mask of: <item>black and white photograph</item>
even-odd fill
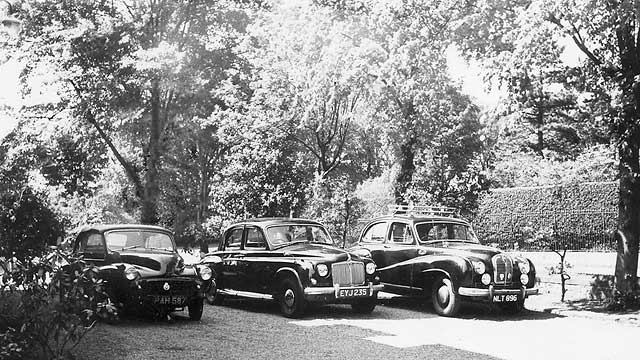
[[[595,360],[636,358],[640,327],[640,1],[623,0],[0,0],[0,360],[299,359]]]

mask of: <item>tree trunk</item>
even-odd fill
[[[617,254],[615,274],[615,289],[626,294],[637,289],[638,247],[640,236],[640,182],[637,178],[640,173],[639,155],[640,145],[640,135],[637,125],[640,112],[640,88],[636,82],[636,76],[640,74],[640,60],[636,46],[636,33],[634,19],[628,19],[626,23],[621,24],[616,32],[620,57],[620,72],[622,76],[618,78],[622,93],[623,105],[622,118],[619,123],[614,123],[614,131],[618,141],[620,187],[619,192],[619,210],[617,240]]]
[[[536,126],[537,140],[536,149],[535,149],[537,154],[542,157],[543,156],[544,142],[543,130],[544,124],[544,112],[542,109],[538,109],[536,117]]]
[[[152,85],[151,102],[151,113],[150,134],[149,143],[146,156],[146,168],[144,190],[142,202],[141,217],[142,224],[156,224],[158,221],[157,205],[159,194],[158,174],[160,158],[160,149],[161,121],[160,114],[161,106],[159,85],[158,80],[154,80]]]
[[[414,159],[415,157],[415,149],[416,139],[413,137],[409,137],[400,147],[400,170],[396,180],[394,193],[396,204],[401,204],[405,201],[404,196],[412,179],[415,169]]]
[[[633,173],[637,171],[638,163],[638,147],[634,143],[628,151],[620,150],[620,163],[619,167],[620,175],[618,230],[616,235],[617,245],[617,255],[615,273],[615,287],[619,292],[627,293],[634,290],[637,284],[637,278],[640,224],[640,183],[634,178]],[[632,173],[630,169],[635,169]]]

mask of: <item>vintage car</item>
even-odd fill
[[[454,216],[455,209],[421,206],[390,206],[390,214],[373,219],[363,228],[357,244],[350,250],[364,256],[369,256],[376,262],[384,291],[404,295],[420,295],[430,297],[436,312],[444,316],[456,316],[462,300],[484,301],[495,304],[508,313],[516,313],[523,310],[526,297],[537,294],[535,268],[531,261],[521,255],[506,253],[494,247],[481,245],[469,223]]]
[[[382,287],[377,276],[375,263],[369,257],[356,255],[339,247],[335,246],[329,234],[322,224],[310,220],[287,218],[262,218],[242,221],[234,224],[225,230],[222,240],[217,251],[209,253],[202,259],[201,263],[210,266],[214,273],[216,288],[209,293],[209,302],[219,304],[227,297],[235,297],[274,300],[278,303],[282,314],[287,317],[298,317],[303,314],[308,303],[350,303],[354,311],[361,313],[371,313],[376,305],[377,293]]]
[[[119,224],[121,225],[94,225],[82,227],[72,245],[73,254],[80,257],[85,261],[98,267],[99,277],[104,280],[107,293],[113,302],[126,312],[148,313],[157,316],[166,316],[170,311],[188,309],[189,319],[200,320],[203,310],[204,295],[211,283],[212,271],[208,266],[185,265],[183,259],[177,252],[172,233],[162,227],[145,225]]]

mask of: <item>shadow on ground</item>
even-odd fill
[[[517,315],[506,314],[498,308],[488,303],[474,302],[466,302],[462,304],[460,311],[456,317],[464,319],[477,319],[499,321],[530,320],[543,320],[552,318],[565,317],[562,315],[554,314],[545,312],[535,311],[526,309]],[[429,300],[417,297],[393,297],[395,298],[381,300],[380,303],[384,306],[422,312],[430,316],[438,316],[432,306]]]

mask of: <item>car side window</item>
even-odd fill
[[[78,248],[78,252],[83,253],[88,256],[94,258],[104,258],[105,254],[105,246],[102,240],[102,235],[98,233],[88,233],[90,234],[85,234],[81,237],[80,242]]]
[[[414,241],[414,237],[412,233],[411,228],[409,224],[394,222],[391,227],[391,243],[412,244]]]
[[[362,242],[375,243],[380,243],[384,242],[386,233],[386,222],[382,222],[374,225],[368,228],[364,234],[362,238]]]
[[[235,228],[228,231],[225,237],[225,250],[241,249],[240,248],[242,239],[243,229],[242,227],[238,227],[240,228]]]
[[[245,248],[256,249],[266,249],[266,241],[264,236],[262,232],[259,228],[255,227],[249,227],[245,230],[247,235],[246,238]]]

